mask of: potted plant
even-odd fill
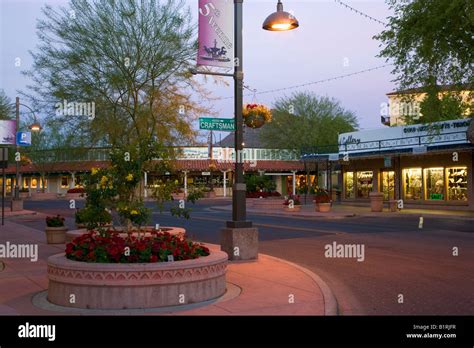
[[[314,199],[315,205],[315,210],[319,212],[329,212],[331,208],[331,200],[329,194],[324,190],[320,189],[316,191],[315,196],[315,201]]]
[[[294,212],[299,212],[301,209],[300,195],[291,195],[286,198],[283,204],[284,205],[284,209],[285,211]]]
[[[65,225],[65,220],[63,216],[58,215],[50,217],[50,216],[46,217],[46,228],[45,230],[48,244],[60,244],[65,243],[66,233],[67,229]]]
[[[256,104],[246,104],[243,110],[243,115],[244,121],[247,126],[251,128],[259,128],[263,126],[266,122],[270,122],[272,118],[271,110],[264,105]]]

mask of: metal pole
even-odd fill
[[[5,172],[5,168],[2,164],[2,225],[4,225],[4,219],[5,201],[5,187],[6,189],[5,183],[6,179]],[[4,151],[4,149],[1,150]]]
[[[244,228],[251,227],[252,223],[246,220],[246,196],[245,198],[246,187],[243,174],[242,152],[243,148],[243,118],[242,114],[243,104],[243,40],[242,32],[243,26],[243,0],[234,0],[234,40],[235,50],[234,83],[234,96],[235,138],[235,152],[236,156],[235,167],[235,183],[233,186],[233,198],[232,221],[227,222],[228,228]]]
[[[17,143],[16,148],[15,158],[16,168],[15,182],[14,195],[14,199],[17,200],[19,199],[19,161],[16,161],[16,155],[19,151],[19,146]],[[16,123],[15,142],[16,140],[16,134],[19,130],[20,115],[19,110],[20,105],[20,101],[19,97],[16,97],[16,104],[15,102],[16,110]]]

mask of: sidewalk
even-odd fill
[[[266,255],[260,254],[258,261],[229,263],[227,274],[227,293],[221,298],[202,304],[193,304],[170,308],[139,310],[93,310],[65,308],[53,305],[46,301],[46,292],[48,284],[46,259],[50,256],[64,251],[64,245],[47,245],[44,232],[7,221],[0,231],[0,244],[4,244],[8,241],[12,244],[38,244],[38,259],[35,263],[27,259],[0,259],[0,315],[109,315],[160,315],[164,314],[173,315],[337,315],[337,303],[330,289],[317,275],[306,269],[292,263]],[[216,245],[208,245],[212,248],[220,248]]]
[[[259,215],[280,216],[309,217],[318,218],[337,219],[355,217],[405,217],[409,215],[424,216],[429,215],[434,217],[453,218],[457,219],[470,220],[474,221],[474,212],[470,211],[454,210],[440,210],[418,209],[411,209],[407,208],[397,212],[390,212],[386,207],[383,212],[372,212],[369,206],[361,206],[342,204],[334,204],[332,207],[330,212],[324,213],[316,212],[315,209],[314,204],[301,205],[301,210],[298,212],[288,212],[282,209],[284,208],[271,210],[265,209],[256,209],[251,206],[247,206],[247,212]],[[227,205],[225,206],[217,206],[210,208],[214,210],[231,211],[232,209],[232,205]]]

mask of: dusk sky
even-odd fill
[[[283,2],[286,11],[292,12],[300,22],[300,28],[289,32],[269,32],[261,29],[262,21],[276,9],[276,0],[245,0],[244,5],[244,62],[245,84],[260,92],[307,83],[385,65],[385,60],[375,57],[380,49],[377,41],[371,38],[384,29],[382,25],[351,11],[335,1],[297,0],[287,0]],[[36,19],[41,16],[40,8],[47,3],[53,5],[67,5],[67,1],[51,0],[43,1],[0,0],[0,87],[13,101],[17,90],[24,90],[29,81],[20,72],[31,67],[32,59],[27,50],[34,50],[38,40],[35,32]],[[272,105],[275,99],[294,92],[306,90],[338,99],[346,109],[354,111],[358,117],[361,129],[383,127],[380,123],[380,114],[381,104],[387,101],[385,94],[393,90],[395,86],[390,66],[338,80],[286,91],[257,95],[256,100],[251,97],[244,98],[244,102],[255,102]],[[385,22],[391,13],[386,3],[382,0],[372,1],[354,1],[346,0],[347,4],[373,17]],[[218,116],[224,118],[233,117],[233,98],[213,102],[213,106]],[[228,78],[228,86],[215,85],[210,78],[207,87],[214,92],[215,97],[233,97],[233,80]],[[190,6],[197,22],[197,0],[186,0]],[[15,67],[15,60],[18,56],[21,60],[21,67]]]

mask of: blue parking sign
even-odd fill
[[[31,146],[31,132],[17,132],[16,140],[16,144],[20,146]]]

